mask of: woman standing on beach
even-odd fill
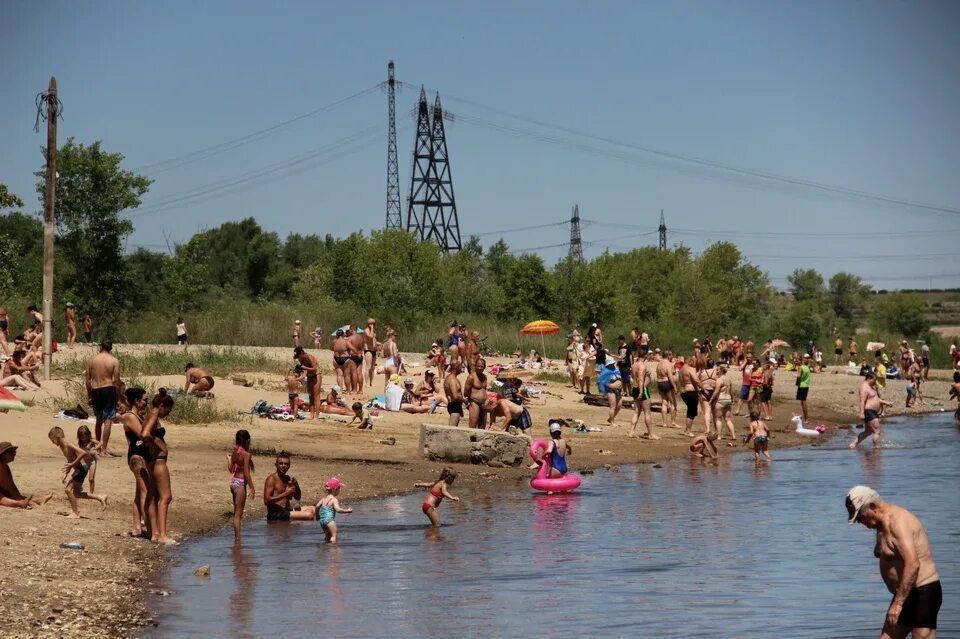
[[[160,388],[157,395],[152,402],[152,407],[143,426],[141,439],[148,445],[151,459],[147,464],[156,490],[157,526],[152,532],[151,541],[168,545],[177,545],[175,541],[168,536],[168,512],[172,497],[170,477],[167,465],[168,459],[168,447],[165,441],[166,432],[159,419],[168,417],[174,406],[174,399],[167,394],[166,388]]]
[[[157,528],[156,498],[151,475],[149,469],[149,463],[152,459],[149,446],[142,439],[144,415],[148,405],[147,394],[143,388],[136,387],[127,389],[124,394],[130,409],[122,414],[120,419],[128,445],[127,459],[129,468],[135,477],[135,492],[132,509],[133,523],[129,535],[136,538],[148,535],[153,535]]]
[[[252,478],[254,466],[251,453],[249,451],[251,440],[250,433],[244,429],[236,431],[235,440],[235,447],[233,453],[227,455],[227,462],[228,470],[231,474],[231,483],[230,488],[233,499],[234,510],[233,521],[235,536],[235,544],[240,544],[242,521],[248,491],[251,499],[255,499],[255,490]]]

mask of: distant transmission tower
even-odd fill
[[[432,112],[428,109],[425,91],[421,88],[417,119],[417,129],[406,227],[408,231],[415,231],[421,240],[434,239],[444,253],[461,249],[459,224],[445,135],[444,114],[438,93]]]
[[[665,219],[664,214],[662,209],[661,211],[660,220],[660,224],[658,229],[659,233],[659,249],[664,251],[667,250],[667,228],[665,223]]]
[[[572,210],[572,216],[570,222],[570,241],[568,255],[571,261],[578,263],[583,263],[582,241],[581,234],[579,208],[576,204]]]
[[[398,156],[396,136],[395,110],[395,70],[394,63],[391,59],[388,64],[388,77],[387,82],[389,110],[388,115],[388,146],[387,171],[386,229],[403,229],[403,223],[401,206],[398,167]]]

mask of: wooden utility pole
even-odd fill
[[[44,250],[43,273],[43,318],[42,355],[43,377],[49,381],[51,377],[52,351],[52,331],[54,280],[54,220],[56,177],[57,129],[58,105],[56,78],[51,76],[47,93],[44,97],[46,104],[47,133],[45,190],[44,199]]]

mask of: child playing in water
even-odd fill
[[[316,505],[317,518],[324,531],[326,543],[337,544],[337,527],[335,521],[336,513],[352,513],[352,508],[341,508],[338,498],[341,488],[346,486],[337,477],[331,477],[325,484],[325,488],[327,493]]]
[[[65,493],[73,511],[69,518],[80,518],[77,498],[97,500],[101,505],[102,509],[106,509],[107,497],[83,492],[82,486],[94,458],[93,454],[77,446],[67,442],[63,430],[59,427],[54,427],[49,431],[48,436],[52,443],[58,446],[68,462],[63,468],[64,473],[62,480],[65,485]]]
[[[248,491],[251,499],[255,499],[255,490],[252,478],[254,467],[252,456],[249,450],[251,442],[251,436],[247,430],[241,429],[236,432],[235,439],[235,448],[233,452],[227,455],[227,462],[228,470],[231,474],[231,481],[230,490],[232,495],[234,508],[233,523],[235,535],[235,544],[240,544],[242,521]]]
[[[451,494],[448,489],[451,484],[456,480],[457,472],[445,466],[441,471],[439,478],[435,482],[427,483],[416,482],[414,486],[418,488],[429,487],[430,490],[425,500],[422,504],[422,510],[427,516],[434,527],[440,527],[441,524],[437,509],[445,496],[453,501],[459,501],[459,498]]]
[[[361,402],[358,401],[353,403],[352,408],[354,415],[350,422],[346,425],[349,427],[356,421],[360,421],[356,427],[357,429],[373,429],[373,424],[370,412],[364,408]]]
[[[689,447],[696,457],[701,458],[716,458],[718,454],[717,446],[713,443],[718,439],[718,432],[712,429],[708,434],[702,434],[694,438],[691,442]]]
[[[759,412],[753,410],[750,414],[749,432],[745,439],[744,445],[750,442],[751,437],[754,441],[754,446],[755,460],[758,464],[761,460],[761,452],[765,457],[767,462],[772,461],[768,448],[769,430],[766,424],[760,417]]]
[[[299,392],[302,386],[301,382],[297,373],[293,368],[288,373],[285,379],[288,389],[288,398],[290,406],[290,413],[296,420],[298,408],[297,405],[299,397]]]

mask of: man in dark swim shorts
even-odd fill
[[[846,503],[850,524],[858,522],[877,533],[874,554],[878,558],[881,577],[893,597],[886,614],[881,637],[902,638],[909,634],[916,639],[936,638],[937,618],[942,602],[942,588],[928,538],[922,524],[914,514],[904,508],[884,501],[870,486],[854,486],[847,494]]]
[[[266,477],[263,494],[263,501],[267,508],[267,522],[315,520],[315,506],[304,506],[294,510],[290,505],[290,499],[301,500],[301,489],[296,479],[288,474],[290,466],[290,455],[282,451],[277,454],[275,463],[276,472]]]
[[[96,417],[95,436],[100,443],[99,455],[108,456],[113,456],[108,450],[108,445],[112,424],[116,417],[118,390],[121,386],[119,361],[112,356],[112,342],[103,342],[100,346],[100,352],[89,361],[85,376],[85,384],[89,401]]]

